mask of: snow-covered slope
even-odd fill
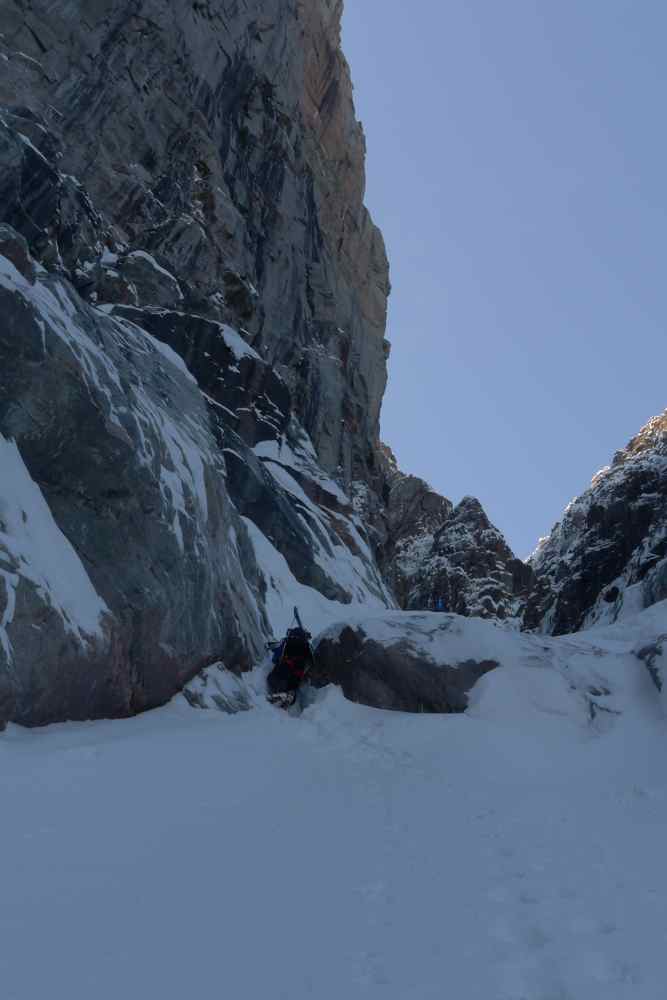
[[[57,726],[33,732],[11,726],[0,737],[0,794],[3,804],[3,904],[0,910],[2,993],[8,1000],[67,995],[68,1000],[113,1000],[125,996],[179,1000],[222,992],[236,998],[442,1000],[660,1000],[664,993],[664,929],[667,924],[665,714],[647,668],[633,653],[667,631],[667,609],[663,603],[624,624],[545,642],[545,658],[521,656],[480,681],[472,707],[464,715],[428,716],[379,711],[347,703],[333,687],[319,695],[298,719],[264,705],[237,715],[193,711],[182,701],[131,720]],[[591,718],[579,682],[596,683],[611,710]],[[526,639],[508,632],[502,642],[524,650]]]

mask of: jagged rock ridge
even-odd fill
[[[611,622],[663,600],[667,595],[667,411],[653,418],[614,458],[611,466],[596,474],[589,489],[570,503],[562,518],[526,564],[514,556],[501,533],[489,521],[478,500],[466,496],[455,509],[449,501],[437,496],[423,480],[401,474],[388,448],[383,455],[387,467],[381,544],[381,564],[402,608],[435,608],[441,600],[444,610],[464,615],[515,620],[522,628],[556,634],[572,633],[597,622]]]
[[[542,540],[529,562],[537,580],[525,609],[525,625],[555,634],[571,632],[598,621],[616,620],[620,615],[647,607],[667,597],[667,415],[666,411],[648,422],[626,447],[615,455],[611,465],[598,473],[587,490],[571,502],[549,536]]]
[[[531,570],[514,556],[500,531],[491,524],[478,500],[465,496],[456,507],[447,499],[440,496],[423,480],[400,472],[393,454],[385,447],[386,481],[384,517],[385,527],[381,563],[401,607],[409,610],[438,608],[463,615],[503,619],[517,614],[531,581]]]

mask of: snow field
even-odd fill
[[[624,713],[597,728],[580,713],[576,693],[568,704],[552,670],[535,668],[532,686],[516,683],[528,667],[495,671],[480,682],[470,711],[464,716],[432,716],[382,712],[348,703],[336,688],[319,693],[298,719],[256,700],[256,709],[232,716],[189,709],[181,698],[168,707],[129,721],[63,725],[32,732],[11,727],[0,738],[0,794],[3,804],[3,891],[0,909],[0,978],[3,1000],[34,1000],[44,995],[71,1000],[229,996],[239,1000],[368,999],[409,1000],[658,1000],[665,995],[663,950],[667,939],[665,720],[646,671],[627,649],[660,623],[664,608],[647,612],[648,624],[621,635],[618,627],[571,641],[573,673],[584,671],[583,658],[593,659]]]

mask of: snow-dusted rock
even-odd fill
[[[489,521],[479,501],[466,496],[455,508],[449,500],[440,496],[423,480],[401,473],[391,452],[385,445],[383,455],[386,481],[382,539],[379,545],[381,564],[401,607],[408,609],[433,609],[442,606],[442,610],[465,615],[503,619],[515,615],[532,580],[531,570],[513,554],[501,533]],[[377,512],[371,511],[371,519],[378,523]]]
[[[297,603],[314,629],[351,606],[378,609],[392,605],[363,528],[345,492],[321,469],[309,438],[292,413],[290,394],[284,384],[235,331],[216,322],[158,309],[90,308],[63,279],[43,273],[30,282],[6,258],[0,257],[0,460],[0,718],[29,723],[132,712],[164,701],[206,664],[223,658],[237,673],[255,663],[266,637],[284,630]],[[181,355],[202,381],[199,385]]]
[[[147,305],[168,308],[177,308],[184,302],[184,297],[176,278],[158,263],[152,255],[142,250],[135,250],[120,258],[116,267],[122,279],[133,288],[137,302]]]
[[[248,536],[227,492],[224,460],[210,422],[207,403],[178,355],[142,330],[84,305],[71,287],[57,277],[40,275],[30,284],[6,258],[0,257],[0,682],[2,714],[18,722],[41,723],[54,719],[123,714],[163,702],[205,663],[223,657],[240,666],[254,662],[267,628],[259,604],[260,579]]]
[[[295,602],[309,609],[331,600],[335,607],[368,602],[371,608],[385,607],[394,603],[377,568],[364,526],[349,499],[337,483],[322,470],[309,438],[294,415],[292,393],[283,378],[234,330],[219,322],[170,310],[114,307],[111,314],[128,318],[174,349],[186,362],[205,395],[227,468],[227,486],[237,511],[250,522],[250,536],[257,539],[263,553],[260,564],[267,573],[267,595],[279,595],[279,604],[289,610],[287,625]],[[271,621],[273,627],[282,629],[284,614],[281,609],[278,621]],[[313,609],[318,625],[322,612]]]
[[[557,634],[575,631],[597,621],[612,621],[662,600],[667,596],[667,415],[667,411],[652,419],[626,447],[616,454],[611,465],[597,474],[586,491],[570,503],[561,520],[541,543],[529,562],[537,579],[524,615],[526,626]]]
[[[325,629],[316,641],[316,664],[310,680],[318,687],[332,683],[340,686],[347,699],[374,707],[412,712],[453,712],[467,710],[471,715],[524,725],[551,717],[568,718],[577,724],[603,729],[621,714],[648,711],[657,717],[663,709],[655,688],[664,690],[664,654],[667,631],[667,600],[614,625],[599,625],[575,635],[555,637],[523,632],[500,622],[445,614],[394,611],[348,619]]]
[[[667,704],[667,632],[660,634],[647,644],[642,644],[636,650],[637,657],[644,663],[655,686],[661,695],[663,702]]]
[[[20,274],[30,282],[34,281],[36,270],[34,262],[29,252],[27,241],[8,225],[0,225],[0,256],[7,258]]]
[[[217,321],[178,310],[149,307],[141,308],[117,305],[108,310],[111,314],[130,320],[173,349],[185,362],[212,405],[217,404],[217,414],[227,427],[237,432],[250,447],[267,438],[278,439],[285,433],[292,411],[292,396],[285,382],[235,330]]]
[[[309,679],[316,687],[332,683],[339,685],[349,700],[379,708],[415,712],[458,712],[467,708],[467,693],[481,676],[499,665],[492,642],[473,643],[461,638],[466,627],[464,620],[456,616],[395,612],[366,619],[356,624],[342,624],[331,627],[318,637],[315,650],[316,664]]]
[[[500,531],[491,524],[478,500],[465,496],[433,536],[432,544],[418,565],[413,568],[413,587],[408,600],[408,607],[433,607],[441,599],[445,610],[474,617],[506,619],[515,615],[521,599],[530,584],[532,575],[528,567],[514,556]],[[409,558],[399,551],[399,566],[410,565]]]
[[[434,535],[451,513],[453,505],[448,499],[440,496],[423,479],[400,472],[394,455],[388,446],[382,444],[381,461],[384,483],[381,507],[374,502],[374,498],[359,484],[357,500],[359,508],[365,519],[375,526],[381,565],[400,606],[407,607],[418,576],[421,572],[423,563],[432,545]]]
[[[221,662],[206,668],[193,678],[183,689],[182,696],[191,707],[201,709],[213,709],[232,715],[253,709],[255,701],[255,692],[249,687],[244,678],[232,673]]]

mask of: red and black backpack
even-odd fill
[[[303,629],[294,628],[289,630],[284,642],[281,659],[281,663],[285,665],[291,674],[302,681],[312,662],[312,654],[307,635]]]

